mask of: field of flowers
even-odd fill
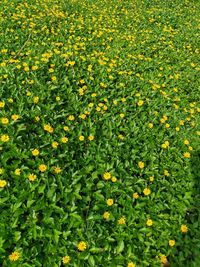
[[[199,59],[200,1],[196,0],[63,0],[1,0],[0,7],[0,209],[0,267],[57,267],[61,266],[82,267],[158,267],[162,266],[181,267],[200,267],[200,261],[200,199],[200,157],[199,134],[200,113]]]

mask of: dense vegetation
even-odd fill
[[[65,265],[76,267],[94,266],[99,267],[134,267],[181,266],[196,267],[200,266],[199,201],[200,190],[199,179],[200,154],[199,141],[199,118],[200,106],[198,102],[200,93],[198,80],[199,70],[199,36],[200,22],[199,18],[200,2],[193,0],[117,0],[67,0],[26,0],[1,0],[0,11],[0,191],[1,198],[0,241],[0,265],[4,267],[56,267]]]

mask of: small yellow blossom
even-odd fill
[[[44,130],[50,133],[53,133],[53,126],[52,128],[49,124],[45,124],[44,126]]]
[[[89,135],[88,138],[89,141],[93,141],[94,140],[94,136],[93,135]]]
[[[64,265],[69,263],[70,262],[70,258],[67,254],[67,256],[64,256],[62,259],[62,261]]]
[[[133,192],[133,197],[134,199],[138,199],[139,197],[139,195],[136,191],[134,194]]]
[[[19,115],[14,114],[11,116],[12,120],[14,120],[15,121],[19,119]]]
[[[111,179],[111,180],[114,184],[117,180],[117,178],[113,176]]]
[[[164,175],[168,177],[169,176],[170,176],[169,172],[166,170],[164,170]]]
[[[38,149],[34,149],[33,151],[32,149],[32,155],[34,156],[38,156],[40,153]]]
[[[29,174],[28,178],[30,182],[31,181],[35,181],[37,177],[35,174]]]
[[[57,174],[61,172],[61,168],[59,167],[54,167],[54,172]]]
[[[154,176],[150,176],[149,179],[150,182],[153,182],[154,180]]]
[[[69,127],[67,126],[65,126],[63,127],[64,131],[68,131],[67,132],[69,131]]]
[[[188,227],[187,226],[183,224],[182,226],[181,224],[181,232],[183,233],[187,233],[188,231]]]
[[[80,242],[79,242],[78,246],[77,246],[79,251],[83,251],[86,250],[87,246],[86,242],[82,241]]]
[[[5,102],[0,101],[0,108],[4,108],[5,104]]]
[[[80,137],[79,135],[79,140],[81,141],[85,141],[83,140],[85,139],[83,135],[81,135]]]
[[[9,137],[9,136],[5,134],[1,136],[1,141],[4,142],[8,142],[10,138]]]
[[[142,106],[144,103],[144,101],[143,100],[139,100],[137,103],[138,106]]]
[[[59,144],[58,142],[54,141],[55,142],[51,142],[53,143],[51,144],[53,148],[57,148]]]
[[[9,260],[12,261],[17,261],[18,260],[20,256],[19,252],[13,252],[13,253],[9,255]]]
[[[142,169],[143,169],[145,165],[144,162],[140,161],[138,164],[139,168]]]
[[[6,180],[1,180],[0,178],[0,188],[2,188],[6,186],[7,184]]]
[[[66,137],[62,137],[61,140],[62,143],[67,143],[68,142],[68,138]]]
[[[169,246],[173,247],[175,244],[175,240],[169,240]]]
[[[167,257],[165,255],[161,255],[160,258],[161,263],[163,263],[164,264],[168,262]]]
[[[69,115],[68,118],[68,120],[72,121],[76,119],[75,118],[73,115]]]
[[[185,141],[184,139],[184,144],[187,145],[189,145],[189,141],[186,139]]]
[[[186,152],[183,154],[185,158],[190,158],[191,156],[192,155],[188,152]]]
[[[111,174],[109,172],[105,172],[103,175],[103,177],[106,181],[107,180],[111,179]]]
[[[47,170],[47,166],[45,164],[41,164],[39,167],[39,169],[41,172],[45,172]]]
[[[104,212],[103,217],[105,220],[108,220],[110,216],[110,213],[108,212]]]
[[[150,219],[148,219],[146,223],[148,227],[149,226],[152,226],[153,225],[153,221]]]
[[[39,98],[40,97],[36,96],[33,98],[33,101],[36,105],[39,101]]]
[[[4,118],[6,117],[2,118],[1,119],[1,123],[5,125],[9,123],[9,122],[8,118]]]
[[[108,206],[112,206],[114,202],[113,199],[108,199],[106,202]]]
[[[151,190],[149,188],[145,188],[143,191],[144,195],[147,196],[151,193]]]
[[[148,126],[151,130],[152,129],[154,125],[152,124],[154,123],[149,123]]]
[[[125,217],[121,217],[118,221],[118,224],[122,225],[126,223]]]
[[[136,266],[133,262],[129,262],[131,263],[128,263],[127,267],[135,267]]]
[[[21,169],[17,168],[15,171],[15,175],[19,176],[21,173]]]

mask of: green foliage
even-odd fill
[[[183,266],[198,267],[200,260],[199,212],[200,208],[199,159],[199,111],[199,33],[199,1],[123,0],[119,1],[89,0],[78,1],[74,0],[49,0],[25,1],[2,0],[0,8],[0,196],[1,217],[0,222],[0,266],[5,267],[15,266],[26,267],[57,267],[65,265],[76,267],[96,266],[101,267],[147,267],[163,266],[164,261],[168,261],[172,267]]]

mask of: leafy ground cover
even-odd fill
[[[1,0],[0,11],[0,154],[0,180],[1,208],[0,231],[0,265],[4,267],[16,266],[25,267],[53,267],[64,266],[83,267],[87,266],[112,267],[200,266],[199,205],[200,188],[199,181],[199,137],[200,133],[199,124],[199,35],[200,23],[199,18],[200,2],[192,0],[167,1],[93,0],[71,1],[39,0],[33,1]]]

